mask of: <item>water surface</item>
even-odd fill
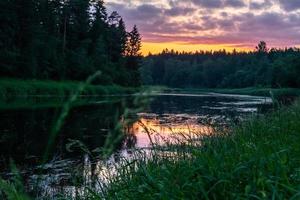
[[[96,99],[90,99],[73,107],[68,116],[56,140],[50,156],[46,165],[41,165],[41,160],[48,142],[50,131],[61,110],[61,103],[47,103],[40,107],[38,102],[44,102],[43,100],[20,103],[13,106],[2,106],[0,112],[0,168],[2,176],[9,179],[11,175],[9,171],[9,160],[13,159],[24,178],[26,188],[33,195],[37,195],[41,197],[49,196],[55,198],[58,193],[80,194],[82,184],[96,188],[97,178],[102,179],[105,173],[110,170],[105,167],[107,163],[116,163],[120,158],[118,152],[124,156],[130,157],[135,148],[150,148],[153,142],[162,144],[175,138],[179,139],[181,134],[189,134],[194,133],[206,135],[214,134],[214,126],[227,126],[233,123],[238,123],[252,116],[256,116],[265,112],[272,107],[270,98],[241,95],[230,95],[211,93],[193,94],[158,93],[150,96],[151,100],[149,104],[141,109],[137,109],[134,101],[135,97],[100,97]],[[96,155],[104,144],[108,134],[112,133],[117,125],[125,121],[123,113],[127,108],[138,111],[126,116],[133,121],[122,128],[125,136],[116,146],[115,154],[105,161]]]

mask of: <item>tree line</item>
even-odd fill
[[[144,84],[151,85],[165,85],[171,87],[186,87],[209,88],[232,88],[255,87],[300,87],[300,50],[297,48],[275,49],[276,48],[268,49],[266,43],[262,41],[258,45],[255,51],[247,52],[240,52],[234,51],[229,53],[224,50],[216,51],[201,51],[193,53],[179,52],[172,50],[165,50],[161,53],[157,55],[149,55],[143,60],[143,64],[140,70],[141,76]]]
[[[84,80],[90,75],[99,70],[102,71],[102,76],[95,82],[101,84],[119,84],[127,86],[136,86],[140,84],[138,69],[139,65],[141,42],[141,37],[135,25],[131,32],[126,32],[125,24],[122,18],[117,12],[112,12],[109,16],[102,0],[0,0],[0,77],[11,77],[25,79],[77,80]]]

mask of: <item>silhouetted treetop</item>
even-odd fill
[[[256,50],[260,53],[267,53],[268,51],[267,45],[266,42],[262,41],[260,41],[258,45],[257,47],[256,45]]]

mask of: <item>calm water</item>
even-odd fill
[[[9,170],[9,160],[13,159],[23,177],[27,189],[31,194],[42,198],[48,196],[55,198],[58,193],[67,193],[73,196],[80,195],[82,188],[77,185],[86,185],[94,187],[105,179],[104,174],[111,170],[105,166],[109,163],[117,163],[121,155],[129,158],[134,148],[151,148],[151,141],[162,144],[166,141],[171,141],[178,133],[189,134],[194,133],[206,135],[213,134],[214,126],[225,126],[232,123],[238,123],[252,116],[265,112],[272,107],[271,99],[262,97],[216,94],[212,93],[199,95],[191,94],[163,94],[152,95],[150,103],[141,109],[135,106],[133,98],[112,97],[93,99],[86,105],[77,105],[70,112],[56,140],[50,157],[45,165],[41,165],[41,160],[48,142],[50,131],[61,110],[58,103],[49,103],[39,106],[43,100],[29,102],[25,101],[11,106],[2,106],[0,110],[0,175],[8,179],[12,176]],[[116,145],[115,154],[105,161],[97,156],[97,150],[104,146],[108,133],[113,133],[114,127],[118,124],[123,124],[125,107],[130,108],[130,114],[127,118],[132,122],[122,129],[126,136]]]

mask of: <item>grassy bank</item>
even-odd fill
[[[229,94],[253,95],[258,96],[269,96],[274,95],[274,97],[289,96],[300,96],[300,89],[296,88],[258,88],[252,87],[248,88],[228,89],[220,89],[222,88],[217,89],[205,88],[206,89],[187,88],[183,89],[177,88],[168,88],[160,87],[164,89],[164,91],[171,92],[183,92],[200,93],[204,93],[211,92]]]
[[[20,96],[24,97],[31,96],[67,96],[75,91],[77,91],[80,83],[78,82],[65,81],[63,82],[44,80],[28,80],[6,79],[0,79],[0,97],[5,97]],[[135,88],[129,88],[116,85],[103,86],[99,85],[100,86],[94,85],[87,85],[82,95],[99,95],[122,94],[128,94],[136,92],[138,90]]]
[[[169,147],[169,152],[163,153],[159,151],[150,156],[150,161],[141,155],[138,159],[128,164],[119,171],[120,175],[112,180],[105,195],[105,199],[300,199],[300,102],[288,108],[283,108],[270,115],[251,120],[236,127],[227,133],[203,139],[201,146],[189,145],[178,145]],[[170,151],[177,152],[175,157],[170,156]]]

